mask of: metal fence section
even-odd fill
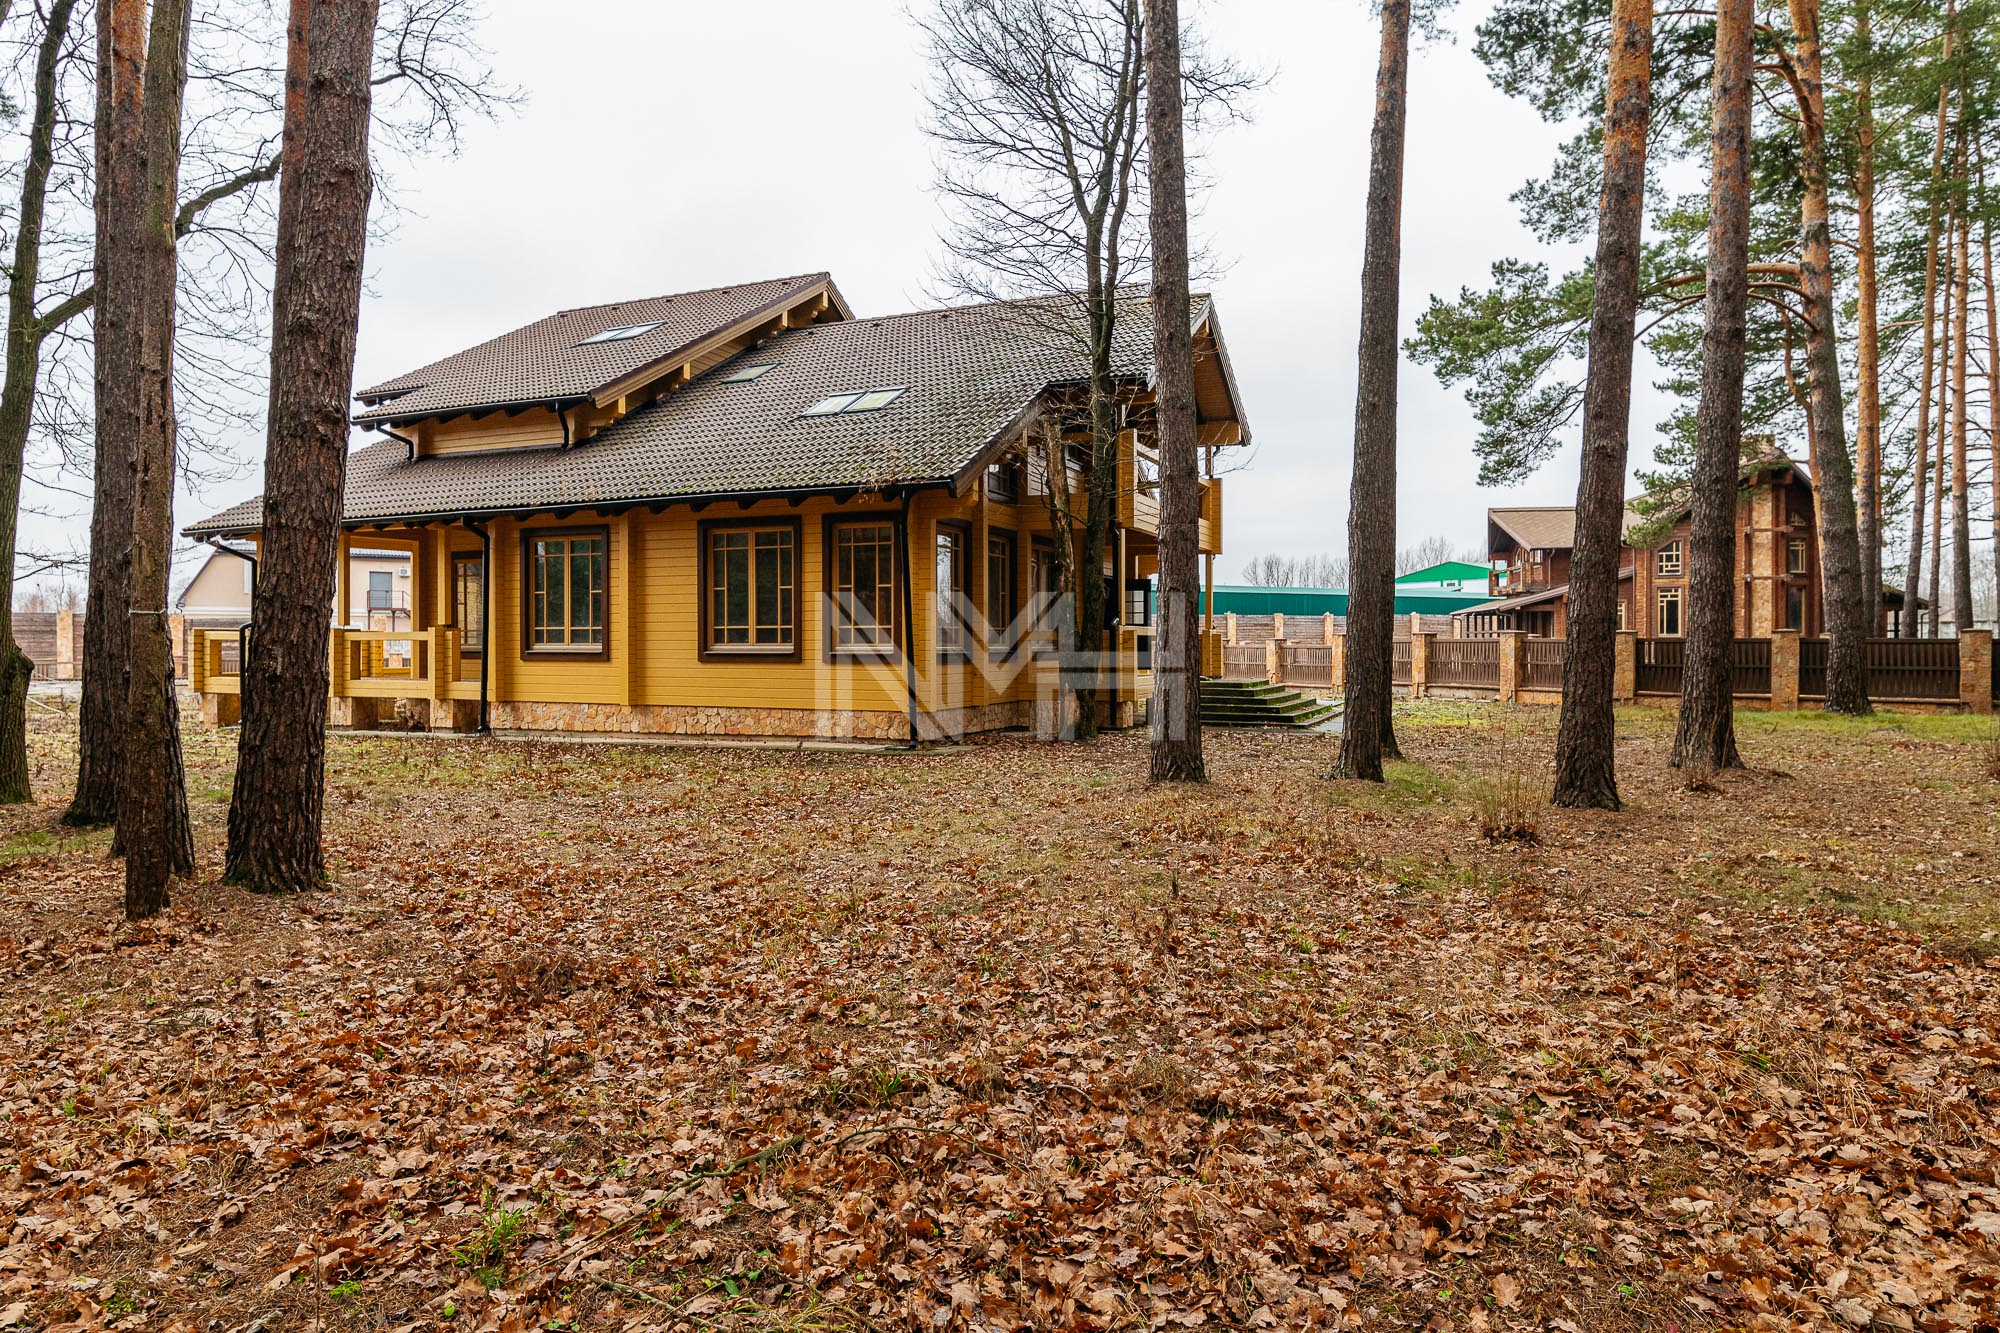
[[[1428,684],[1447,687],[1499,689],[1500,681],[1500,641],[1496,638],[1474,639],[1437,639],[1432,641],[1428,661]]]
[[[1799,694],[1801,698],[1823,699],[1825,695],[1826,666],[1828,653],[1828,641],[1823,638],[1801,638],[1799,642]]]
[[[1635,679],[1635,693],[1649,695],[1677,695],[1681,692],[1685,645],[1682,639],[1641,639],[1636,642]]]
[[[1955,700],[1960,697],[1959,642],[1955,639],[1870,639],[1864,647],[1869,694],[1877,699]]]
[[[1729,673],[1732,695],[1737,697],[1754,696],[1769,696],[1772,691],[1772,652],[1770,639],[1734,639],[1731,645],[1729,661]]]
[[[1531,690],[1559,691],[1562,687],[1564,661],[1568,645],[1566,639],[1548,639],[1530,638],[1525,643],[1526,659],[1523,686]]]

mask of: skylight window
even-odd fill
[[[804,417],[812,417],[873,412],[888,406],[907,390],[903,387],[886,387],[830,395],[813,404],[800,414]]]
[[[635,338],[662,326],[665,321],[650,322],[618,326],[603,330],[580,341],[576,346],[585,346],[610,343]]]
[[[860,393],[845,393],[825,397],[807,408],[800,414],[807,417],[833,415],[843,412],[862,396]]]
[[[773,369],[778,363],[773,362],[745,365],[723,378],[722,383],[742,383],[754,381]]]

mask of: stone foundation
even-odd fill
[[[781,709],[711,705],[622,705],[564,702],[494,702],[489,705],[490,725],[499,730],[762,738],[836,739],[887,742],[907,741],[909,720],[901,711]],[[1028,726],[1032,715],[1032,702],[1020,701],[950,709],[919,715],[920,733],[924,740],[946,740],[980,732]]]

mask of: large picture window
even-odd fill
[[[454,619],[460,631],[460,649],[463,656],[479,656],[484,650],[485,596],[484,559],[478,553],[454,555],[452,561],[452,588]]]
[[[890,521],[844,521],[830,526],[826,562],[831,607],[830,644],[835,653],[887,653],[894,650],[897,636],[896,525]]]
[[[941,524],[937,530],[935,572],[935,588],[937,603],[937,639],[940,656],[962,656],[969,648],[969,629],[965,612],[967,607],[967,533],[962,527]]]
[[[704,580],[706,621],[704,651],[716,654],[754,653],[785,654],[797,651],[797,561],[798,529],[796,523],[721,524],[703,527]]]
[[[605,572],[608,538],[604,530],[532,533],[525,538],[527,560],[526,601],[527,649],[531,652],[602,653],[605,649]]]

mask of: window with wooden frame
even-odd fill
[[[1019,462],[1011,460],[1003,460],[990,465],[986,479],[986,492],[988,500],[994,503],[1011,505],[1018,502],[1022,489],[1022,468]]]
[[[1618,631],[1626,631],[1628,627],[1628,603],[1621,597],[1616,606],[1616,627]]]
[[[1656,575],[1664,577],[1680,577],[1684,570],[1684,555],[1682,543],[1678,540],[1668,543],[1659,549],[1656,555]]]
[[[451,573],[454,622],[460,631],[460,650],[462,656],[477,657],[483,653],[485,620],[485,576],[483,556],[478,551],[453,554]]]
[[[897,523],[887,519],[829,521],[823,559],[829,603],[828,646],[833,655],[892,655],[898,640]]]
[[[524,534],[524,650],[531,654],[603,654],[606,650],[605,592],[608,531],[600,528],[556,530]]]
[[[967,547],[969,543],[969,530],[957,523],[939,523],[936,534],[935,561],[936,633],[940,659],[961,660],[969,651]]]
[[[1056,555],[1052,542],[1036,538],[1031,547],[1029,588],[1033,618],[1030,632],[1040,649],[1054,649],[1055,600],[1060,594]]]
[[[797,569],[800,524],[796,517],[777,521],[712,521],[699,525],[702,563],[703,617],[701,651],[703,658],[745,655],[796,656],[798,652],[798,596]]]
[[[1014,534],[1003,531],[989,531],[987,552],[986,617],[989,628],[989,640],[995,652],[1010,651],[1014,643],[1013,623],[1018,612],[1015,561],[1016,548]]]
[[[1786,587],[1785,618],[1785,628],[1803,633],[1805,617],[1805,589],[1797,584]]]
[[[1658,614],[1656,632],[1660,637],[1679,637],[1682,633],[1682,590],[1678,587],[1660,588],[1657,593],[1657,606]]]
[[[1807,573],[1807,544],[1804,539],[1794,538],[1787,541],[1786,556],[1787,573],[1795,575],[1801,575]]]

